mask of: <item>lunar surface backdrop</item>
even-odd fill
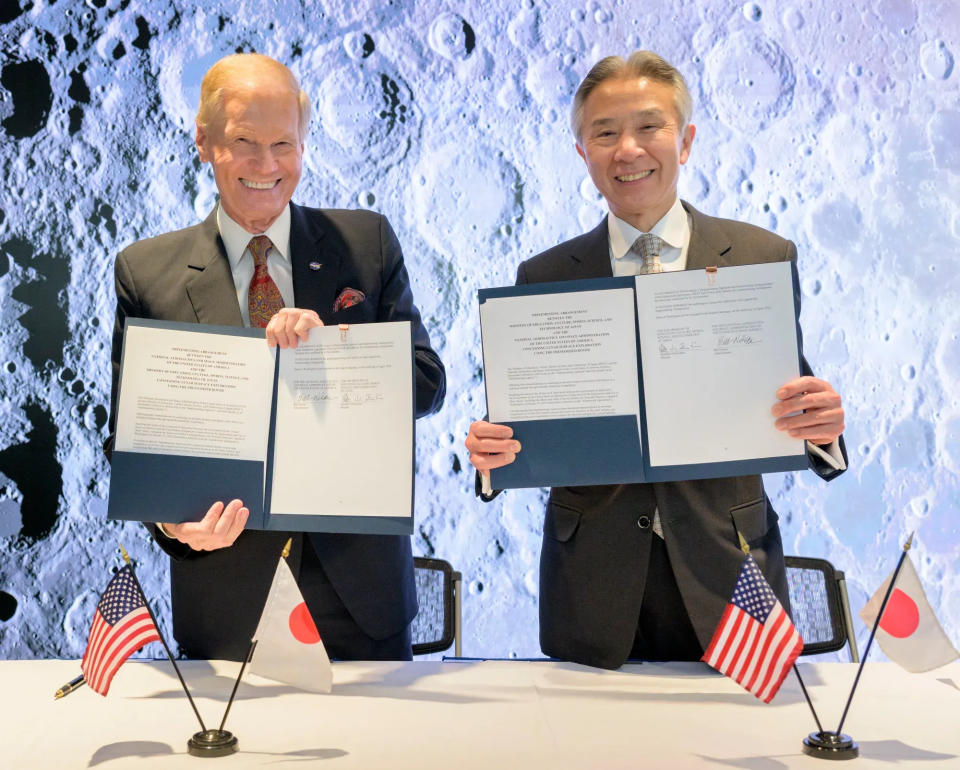
[[[302,180],[293,200],[310,206],[368,208],[388,215],[402,243],[417,303],[448,373],[448,397],[441,413],[418,422],[414,553],[448,559],[464,575],[465,656],[538,657],[538,566],[545,491],[509,491],[486,505],[473,498],[474,478],[463,443],[470,422],[485,413],[476,293],[480,287],[512,284],[519,261],[595,226],[607,212],[574,148],[568,117],[573,92],[594,61],[649,47],[683,71],[693,91],[696,140],[680,181],[681,196],[706,213],[753,222],[796,242],[799,253],[804,351],[813,368],[844,395],[851,470],[829,485],[808,471],[765,477],[789,554],[824,557],[846,572],[854,615],[889,574],[910,531],[917,533],[912,557],[947,634],[960,644],[960,148],[960,6],[953,0],[873,0],[864,3],[577,0],[238,2],[119,0],[12,0],[0,10],[0,545],[0,658],[80,657],[98,594],[119,562],[119,541],[137,558],[143,585],[169,631],[168,561],[140,525],[105,521],[110,470],[101,448],[107,431],[114,258],[130,242],[197,223],[216,203],[214,180],[192,145],[201,76],[216,59],[235,51],[260,51],[289,64],[314,102]],[[856,619],[861,648],[868,630]]]

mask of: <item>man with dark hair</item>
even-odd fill
[[[310,104],[290,70],[266,56],[240,53],[218,61],[203,79],[195,142],[202,162],[211,164],[220,197],[216,209],[199,225],[132,244],[119,255],[116,264],[117,313],[113,339],[113,404],[108,452],[112,449],[122,338],[127,317],[212,324],[265,327],[268,344],[294,348],[316,325],[410,320],[415,348],[416,416],[438,411],[445,394],[445,374],[414,304],[400,246],[386,218],[372,212],[312,209],[290,202],[299,181]],[[157,543],[170,555],[174,635],[188,657],[240,660],[246,653],[285,541],[294,538],[288,562],[330,656],[357,659],[408,659],[412,656],[409,626],[417,608],[409,537],[336,534],[314,534],[244,530],[248,512],[241,500],[213,502],[202,521],[152,526]]]
[[[552,488],[544,522],[540,580],[540,645],[547,655],[612,669],[631,657],[655,660],[698,660],[706,649],[736,580],[742,560],[734,523],[785,607],[789,605],[782,545],[777,520],[758,475],[683,482]],[[687,162],[695,135],[690,94],[682,75],[655,53],[640,50],[626,59],[608,56],[593,67],[576,92],[571,119],[577,150],[611,212],[595,229],[521,263],[517,275],[517,284],[603,277],[797,259],[795,244],[752,225],[705,216],[677,196],[680,167]],[[803,375],[770,394],[775,427],[807,445],[813,470],[827,480],[846,469],[841,399],[829,383],[812,376],[804,360]],[[472,423],[466,444],[478,473],[478,494],[491,500],[489,470],[511,463],[521,448],[509,427],[482,421]]]

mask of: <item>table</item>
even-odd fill
[[[106,699],[85,687],[56,702],[53,691],[79,673],[78,661],[1,661],[1,768],[198,768],[289,767],[293,762],[325,768],[482,770],[596,768],[743,768],[754,770],[825,767],[824,762],[801,754],[801,739],[816,728],[792,673],[773,702],[767,706],[701,663],[646,663],[611,672],[560,662],[464,661],[395,663],[363,662],[334,664],[334,692],[330,695],[311,694],[252,675],[245,675],[226,727],[239,737],[240,753],[220,759],[199,759],[186,754],[186,741],[199,727],[168,661],[130,661],[119,672]],[[867,664],[844,730],[858,740],[862,756],[848,768],[960,768],[960,663],[915,676],[890,663]],[[240,664],[192,661],[181,666],[208,727],[217,727]],[[835,729],[856,669],[851,664],[799,664],[802,675],[826,729]]]

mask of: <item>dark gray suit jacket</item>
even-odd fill
[[[445,394],[445,371],[431,345],[413,301],[399,243],[385,217],[368,211],[312,209],[291,204],[291,251],[295,306],[315,309],[325,324],[411,320],[415,350],[416,413],[419,417],[439,410]],[[112,449],[121,347],[125,319],[131,317],[222,325],[243,325],[236,290],[214,213],[199,225],[132,244],[116,260],[117,313],[113,337],[113,389],[108,453]],[[247,530],[229,548],[200,553],[155,531],[158,544],[171,556],[171,588],[175,637],[189,657],[239,659],[246,653],[283,546],[290,533]],[[311,533],[310,539],[324,571],[348,610],[363,631],[377,640],[398,634],[417,612],[409,537]],[[335,298],[346,288],[360,289],[366,296],[364,302],[333,313]],[[294,574],[299,575],[304,537],[297,536],[288,562]],[[311,262],[323,265],[319,270],[310,270]],[[202,501],[204,512],[211,501]]]
[[[750,544],[752,553],[785,607],[789,607],[783,552],[777,517],[765,493],[760,475],[684,482],[553,488],[549,496],[544,525],[540,578],[540,633],[542,649],[546,655],[606,668],[617,668],[626,661],[634,641],[644,591],[657,588],[645,585],[654,511],[658,508],[664,537],[677,583],[698,639],[706,649],[732,590],[743,559],[732,521]],[[692,221],[687,269],[791,260],[797,259],[794,244],[758,227],[706,216],[684,203]],[[518,269],[517,284],[605,277],[612,276],[606,218],[597,228],[523,262]],[[814,471],[828,480],[839,473],[818,460],[812,462]],[[811,373],[804,360],[804,374]]]

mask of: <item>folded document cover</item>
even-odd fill
[[[808,466],[805,443],[776,430],[771,412],[779,386],[800,375],[800,356],[796,271],[792,263],[783,262],[644,275],[483,289],[479,293],[488,420],[511,426],[522,447],[514,463],[490,472],[494,489],[684,480],[802,469]]]
[[[267,348],[263,330],[129,319],[125,330],[108,514],[113,519],[176,523],[200,520],[213,502],[239,498],[250,511],[247,528],[280,530],[412,534],[413,521],[414,403],[413,348],[409,321],[313,328],[309,340],[292,349]]]

